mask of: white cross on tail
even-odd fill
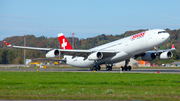
[[[66,45],[67,47],[67,41],[66,43],[64,38],[63,41],[64,42],[60,45],[63,47],[64,50]]]

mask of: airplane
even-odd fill
[[[5,41],[4,42],[7,46],[8,47],[35,50],[46,51],[46,58],[44,59],[36,59],[39,60],[51,60],[51,58],[58,57],[65,57],[62,59],[53,59],[69,65],[77,67],[90,68],[91,71],[96,70],[100,70],[102,64],[106,64],[106,68],[107,72],[112,70],[113,63],[122,62],[120,61],[125,61],[125,65],[121,67],[124,71],[131,70],[131,66],[127,66],[130,60],[130,58],[134,57],[135,59],[139,57],[144,61],[150,61],[154,60],[158,55],[159,59],[171,59],[173,55],[174,54],[170,51],[176,50],[176,49],[173,44],[171,49],[159,50],[158,51],[158,47],[159,47],[165,43],[169,39],[170,35],[169,33],[162,29],[152,29],[154,30],[149,30],[133,35],[102,45],[86,50],[73,49],[63,34],[63,33],[58,34],[58,38],[60,43],[61,49],[47,48],[27,47],[19,46],[15,46],[11,45]]]

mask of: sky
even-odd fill
[[[57,34],[62,33],[67,37],[71,37],[73,32],[75,33],[75,37],[77,37],[81,39],[84,38],[94,37],[102,34],[111,35],[123,34],[126,31],[142,29],[164,29],[168,28],[172,30],[180,28],[180,0],[0,0],[0,41],[8,37],[14,36],[33,35],[37,37],[43,36],[48,37],[57,37]]]

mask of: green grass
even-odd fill
[[[133,69],[180,69],[180,67],[133,67]]]
[[[109,100],[180,100],[180,74],[159,74],[151,73],[153,74],[147,73],[149,74],[141,73],[121,73],[123,74],[117,73],[97,73],[91,72],[85,73],[79,72],[73,73],[75,72],[0,72],[0,99],[49,99],[47,100],[54,99],[69,99],[73,100],[86,99],[94,100],[92,99]]]

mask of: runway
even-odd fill
[[[3,65],[5,64],[0,64],[0,67],[23,67],[27,65],[21,64],[11,64]]]
[[[35,72],[39,71],[40,72],[93,72],[95,71],[91,71],[88,69],[41,69],[37,68],[39,69],[0,69],[0,71],[24,71]],[[157,73],[159,70],[159,73],[180,73],[180,69],[133,69],[130,71],[122,71],[122,73]],[[118,69],[114,69],[111,71],[106,71],[105,69],[101,69],[103,70],[97,71],[95,72],[108,73],[120,73],[120,70]]]

